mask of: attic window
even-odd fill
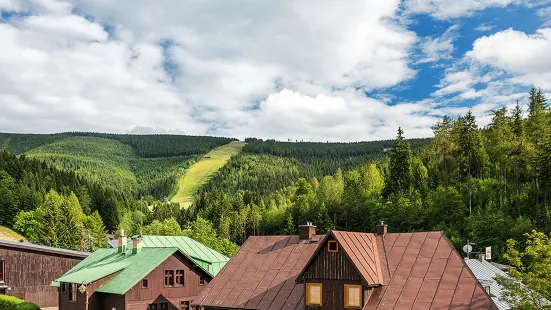
[[[362,286],[360,285],[345,285],[344,288],[344,294],[345,292],[344,301],[344,307],[347,308],[362,308]]]
[[[199,280],[199,285],[201,286],[205,285],[205,279],[202,275]]]
[[[332,240],[333,241],[328,241],[328,252],[338,252],[338,245],[336,241]]]
[[[142,288],[148,288],[148,279],[142,279]]]
[[[306,304],[309,306],[322,306],[322,284],[320,283],[306,283]]]

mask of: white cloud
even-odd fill
[[[420,46],[422,51],[424,55],[423,59],[418,62],[422,63],[429,62],[434,62],[438,61],[442,59],[449,59],[454,49],[453,41],[456,39],[457,35],[458,25],[452,25],[440,36],[435,38],[433,37],[428,37],[424,39]]]
[[[409,67],[409,53],[417,39],[416,35],[395,21],[400,1],[351,1],[335,6],[332,0],[317,1],[307,0],[284,2],[246,1],[230,2],[166,0],[163,4],[142,0],[66,0],[0,0],[0,8],[31,14],[25,17],[9,19],[0,24],[0,110],[0,131],[39,132],[86,130],[124,132],[136,126],[170,128],[190,134],[223,134],[234,136],[256,135],[269,137],[293,135],[300,138],[328,136],[335,140],[370,139],[394,136],[396,124],[403,121],[420,121],[418,128],[412,127],[412,135],[426,132],[431,118],[422,117],[409,105],[388,106],[383,102],[365,97],[357,88],[367,90],[380,89],[396,85],[413,77],[416,72]],[[393,129],[389,131],[362,126],[358,114]],[[164,40],[171,43],[165,49],[158,44]],[[172,68],[168,73],[165,67],[168,62]],[[110,33],[103,28],[108,24]],[[334,119],[327,115],[341,116]]]
[[[544,22],[543,26],[546,27],[548,26],[551,27],[551,6],[547,7],[546,7],[538,9],[537,13]]]
[[[551,50],[551,28],[544,28],[536,31],[536,33],[531,35],[510,29],[477,39],[473,45],[473,49],[466,54],[466,56],[482,64],[491,66],[508,72],[513,75],[512,82],[528,85],[534,85],[539,86],[545,89],[551,89]]]
[[[488,24],[484,23],[475,28],[476,31],[483,32],[487,32],[493,29],[494,27],[495,26]]]
[[[415,14],[428,14],[436,18],[441,19],[456,18],[467,15],[470,15],[477,11],[481,11],[487,8],[498,7],[505,7],[513,3],[522,2],[518,0],[441,0],[405,0],[405,7],[407,12]]]
[[[319,95],[314,97],[306,96],[298,92],[284,89],[279,92],[269,96],[249,118],[236,128],[236,132],[240,135],[246,135],[251,131],[260,133],[261,138],[272,138],[281,140],[294,139],[302,139],[314,141],[352,141],[365,140],[367,135],[371,139],[384,139],[394,137],[398,127],[402,126],[408,137],[424,137],[432,135],[430,127],[438,118],[425,114],[431,110],[429,102],[407,103],[390,106],[381,101],[365,97],[362,92],[349,89],[329,95]]]

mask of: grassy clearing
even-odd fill
[[[195,193],[209,178],[213,174],[221,168],[230,158],[230,157],[239,153],[245,144],[245,142],[238,141],[234,141],[230,143],[219,147],[208,153],[199,161],[192,166],[179,180],[177,193],[172,197],[171,201],[180,203],[181,206],[185,208],[192,204]]]
[[[0,240],[5,240],[14,241],[18,242],[25,238],[24,237],[12,230],[6,227],[2,226],[0,226]]]

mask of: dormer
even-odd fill
[[[375,234],[334,231],[330,231],[321,242],[311,258],[297,278],[297,283],[304,283],[306,306],[310,307],[328,309],[361,309],[366,304],[372,289],[383,284],[381,269]]]

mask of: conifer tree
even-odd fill
[[[91,248],[86,250],[93,251],[100,247],[105,247],[108,245],[106,235],[107,237],[107,232],[100,215],[96,210],[90,215],[85,217],[84,222],[86,233],[90,236],[92,241]]]
[[[77,197],[72,191],[67,197],[63,197],[63,202],[60,207],[61,218],[59,220],[61,225],[59,227],[61,231],[58,231],[59,243],[61,247],[76,250],[84,250],[84,240],[85,234],[83,222],[84,214]]]
[[[37,218],[40,224],[40,230],[38,239],[40,244],[55,247],[61,247],[60,238],[58,234],[62,229],[61,228],[60,218],[62,217],[61,212],[61,206],[63,203],[63,197],[59,195],[53,188],[45,197],[44,201],[37,210]]]
[[[391,151],[390,156],[390,173],[388,179],[386,191],[387,195],[392,193],[397,194],[404,194],[409,193],[411,186],[411,150],[410,145],[403,136],[403,130],[399,126],[397,138],[394,146]]]

